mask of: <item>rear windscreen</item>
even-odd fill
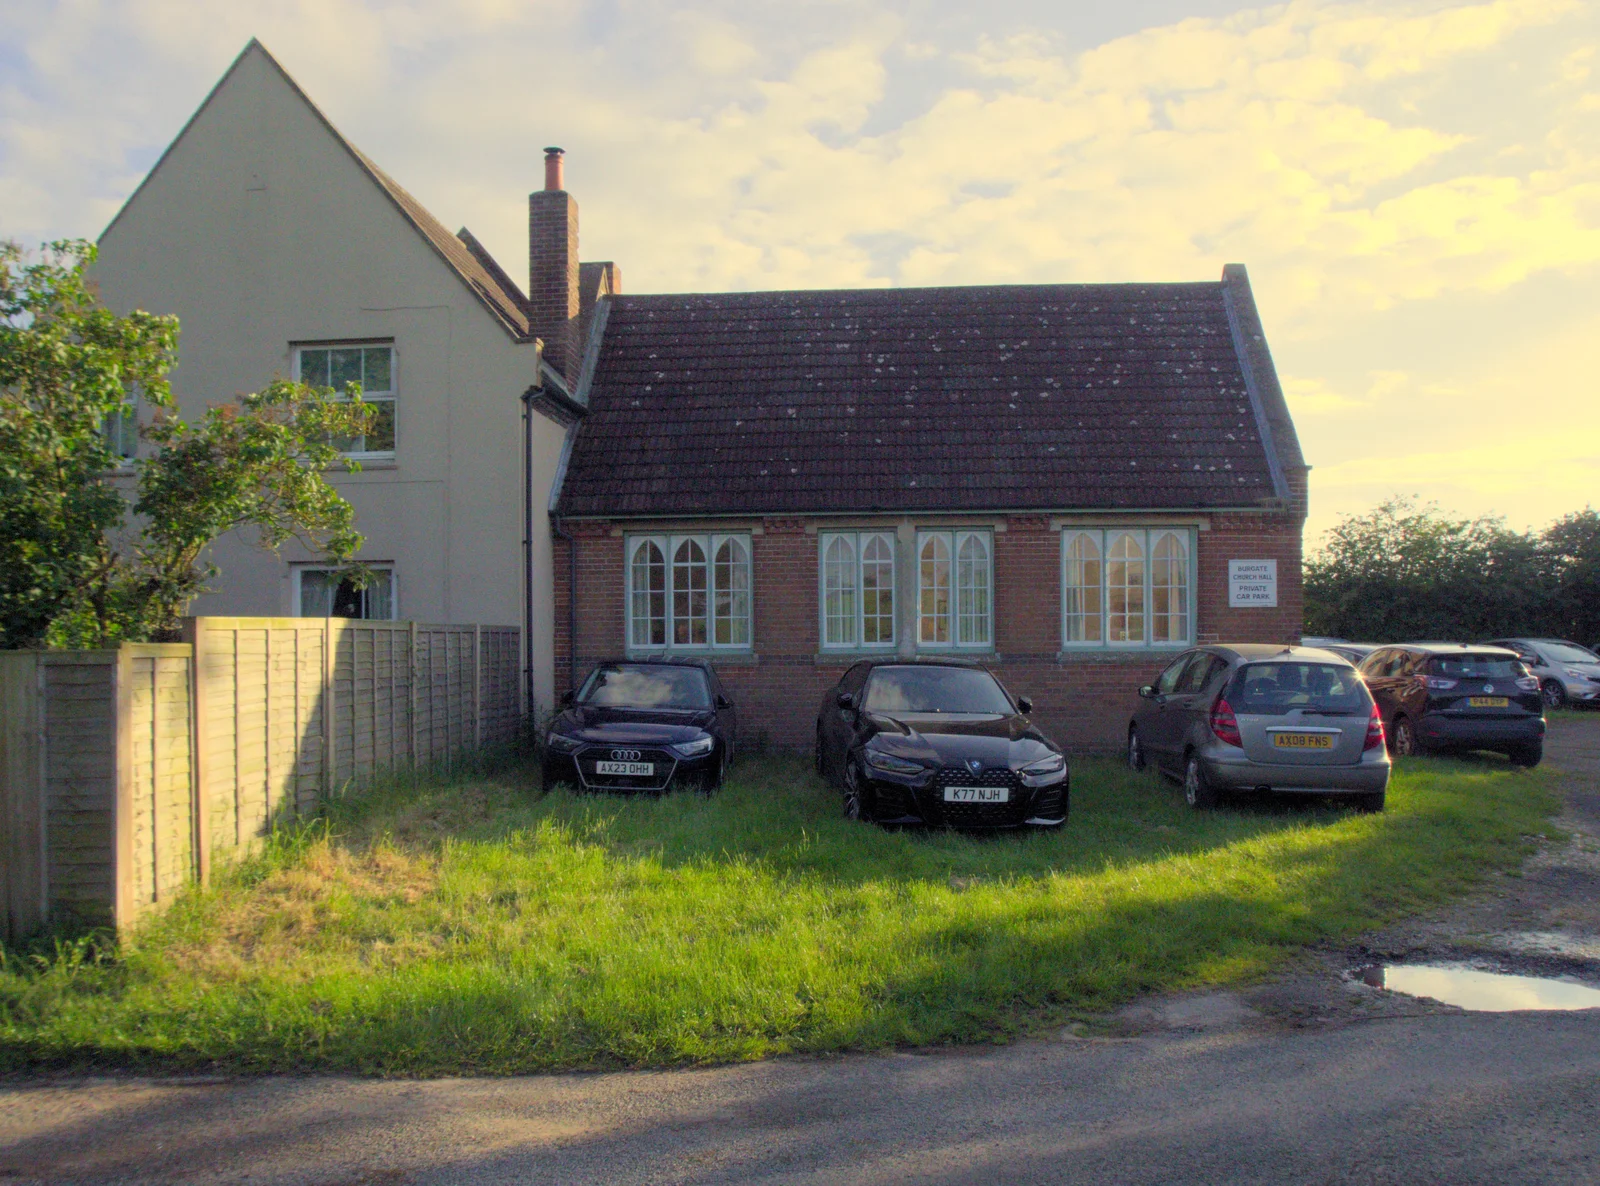
[[[1352,667],[1308,662],[1252,663],[1239,669],[1225,694],[1236,713],[1269,715],[1299,708],[1332,711],[1367,711],[1370,701],[1365,687]]]
[[[1435,675],[1448,678],[1467,679],[1514,679],[1527,674],[1520,661],[1510,656],[1478,655],[1467,655],[1437,656],[1431,660],[1431,672]]]

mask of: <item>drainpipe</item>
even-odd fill
[[[551,515],[552,529],[556,537],[567,542],[569,554],[569,614],[568,631],[569,653],[569,683],[568,690],[575,693],[576,685],[577,658],[576,653],[577,603],[578,587],[576,538],[565,529],[559,516]]]
[[[533,509],[532,468],[533,438],[533,407],[534,389],[530,388],[523,394],[524,532],[523,546],[524,556],[524,678],[527,712],[531,719],[535,713],[535,675],[532,660],[532,644],[534,621],[534,562],[532,549]]]

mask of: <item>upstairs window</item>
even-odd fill
[[[340,578],[336,571],[299,566],[294,570],[295,584],[296,617],[336,617],[352,619],[391,620],[397,616],[395,576],[392,568],[371,568],[371,579],[365,588],[357,589],[350,580]]]
[[[993,640],[992,571],[992,538],[987,531],[955,531],[918,532],[917,542],[918,568],[918,647],[935,649],[956,648],[989,649]]]
[[[818,535],[821,560],[821,632],[823,649],[868,649],[891,648],[895,645],[894,599],[895,595],[895,537],[891,532],[825,532]]]
[[[392,345],[353,345],[302,346],[295,350],[295,374],[300,382],[319,387],[330,387],[342,398],[349,383],[359,384],[363,400],[373,404],[376,417],[367,435],[335,441],[342,453],[359,459],[368,458],[380,459],[393,458],[396,447],[396,395],[394,350]]]
[[[627,542],[627,634],[629,649],[748,649],[751,644],[751,563],[750,536],[743,535],[631,536]]]
[[[1194,537],[1188,528],[1122,529],[1067,529],[1062,536],[1062,634],[1065,647],[1130,647],[1188,645],[1193,643]]]
[[[137,402],[131,399],[119,412],[106,416],[102,422],[102,433],[106,447],[120,467],[130,466],[137,456],[138,439],[137,430],[138,425]]]

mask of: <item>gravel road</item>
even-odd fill
[[[1337,974],[1360,958],[1471,958],[1515,971],[1561,972],[1600,985],[1600,716],[1553,722],[1548,759],[1568,772],[1567,844],[1546,843],[1523,871],[1445,913],[1310,956],[1278,982],[1245,992],[1165,997],[1136,1003],[1093,1032],[992,1048],[771,1062],[686,1072],[557,1075],[495,1080],[378,1081],[315,1077],[175,1079],[29,1077],[0,1082],[0,1183],[64,1182],[313,1184],[404,1183],[1093,1183],[1593,1183],[1600,1180],[1600,1012],[1471,1014],[1349,983]]]

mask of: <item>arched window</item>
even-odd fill
[[[990,558],[986,537],[978,533],[958,534],[956,595],[957,643],[966,646],[987,646],[990,641],[991,605],[990,586]]]
[[[892,645],[895,639],[894,618],[894,554],[892,537],[883,533],[863,537],[861,557],[862,644],[866,646]]]
[[[717,544],[713,575],[713,636],[717,645],[744,646],[750,643],[750,561],[748,544],[740,537],[726,537]]]
[[[678,646],[707,644],[709,636],[707,625],[708,611],[708,576],[705,549],[698,540],[691,538],[678,542],[673,555],[672,594],[673,643]]]
[[[1168,531],[1158,534],[1151,551],[1151,636],[1153,642],[1187,642],[1189,637],[1189,564],[1186,538],[1176,532]]]
[[[1145,639],[1145,565],[1143,533],[1125,532],[1112,535],[1107,558],[1107,604],[1108,640],[1112,643],[1143,643]]]
[[[1102,560],[1098,533],[1077,531],[1068,533],[1065,540],[1063,584],[1065,640],[1070,643],[1097,643],[1102,641],[1103,614],[1102,583]]]
[[[948,646],[950,640],[951,578],[950,538],[947,533],[924,536],[919,548],[919,643]]]
[[[824,604],[824,644],[832,646],[851,646],[856,643],[857,605],[857,561],[855,543],[853,536],[839,534],[827,539],[824,556],[823,592]]]
[[[667,639],[667,574],[664,554],[658,542],[651,539],[635,540],[630,568],[630,645],[638,647],[665,646]]]

